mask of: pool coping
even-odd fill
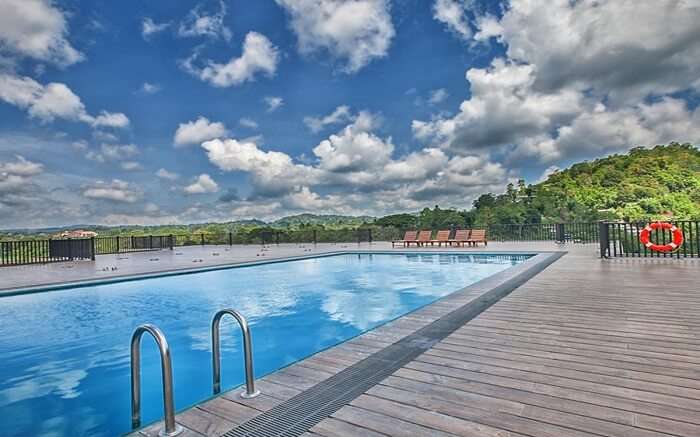
[[[478,303],[481,299],[491,300],[488,306],[477,312],[473,317],[477,317],[481,312],[525,283],[569,252],[563,251],[547,251],[529,252],[505,251],[500,253],[490,252],[482,252],[477,254],[490,255],[533,255],[523,262],[453,292],[435,301],[338,344],[317,352],[266,375],[257,380],[258,385],[265,382],[284,385],[285,378],[293,381],[300,378],[294,372],[301,368],[301,375],[308,373],[309,368],[304,365],[314,363],[310,369],[320,366],[314,360],[333,360],[334,356],[343,360],[353,360],[348,356],[354,356],[357,360],[341,369],[336,369],[330,377],[320,379],[311,386],[297,390],[297,394],[304,393],[332,378],[363,360],[415,334],[427,326],[459,310]],[[231,419],[223,417],[219,409],[213,408],[217,413],[208,413],[208,407],[223,399],[248,410],[255,406],[255,400],[246,400],[236,396],[241,386],[238,386],[179,411],[175,419],[188,430],[193,431],[190,435],[201,435],[192,424],[201,424],[202,418],[192,419],[187,415],[207,413],[209,420],[219,421],[219,426],[232,423]],[[156,437],[162,424],[161,420],[125,434],[131,436]],[[238,419],[235,427],[228,426],[220,435],[232,433],[243,424],[267,413],[272,407],[266,410],[260,409],[257,415],[245,420]],[[372,251],[347,251],[342,253],[376,253]],[[440,252],[427,252],[413,251],[408,253],[436,254]],[[289,396],[279,404],[286,402],[295,396]],[[333,371],[329,367],[326,373]],[[294,389],[291,382],[289,388]]]
[[[27,287],[0,288],[0,298],[21,295],[95,286],[139,280],[192,274],[254,266],[343,255],[368,254],[458,254],[484,256],[527,255],[534,256],[540,253],[551,253],[544,251],[500,251],[462,252],[458,251],[436,250],[427,251],[421,250],[398,250],[394,251],[357,249],[358,250],[347,250],[333,251],[304,255],[288,256],[248,261],[232,262],[196,267],[187,267],[163,270],[151,272],[111,276],[106,278],[39,284]]]

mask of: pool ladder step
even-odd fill
[[[141,426],[141,384],[140,369],[141,341],[143,334],[148,333],[155,339],[160,354],[163,389],[164,419],[164,428],[160,430],[159,437],[174,437],[179,435],[185,430],[175,421],[174,394],[172,372],[172,363],[170,349],[165,336],[157,326],[150,324],[144,324],[136,327],[131,340],[131,394],[132,430]],[[223,309],[214,315],[211,325],[213,384],[213,394],[219,394],[221,389],[220,342],[220,323],[222,318],[227,315],[232,316],[238,323],[242,331],[246,388],[239,396],[247,399],[257,397],[261,392],[255,389],[254,380],[252,341],[249,326],[244,316],[234,309]]]

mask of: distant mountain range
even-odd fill
[[[368,216],[323,215],[306,213],[295,215],[286,216],[276,220],[267,222],[262,220],[254,219],[239,220],[221,223],[205,223],[181,225],[156,225],[152,226],[130,225],[119,225],[113,226],[80,224],[62,227],[32,228],[21,228],[2,230],[0,232],[11,234],[55,234],[62,231],[80,229],[94,231],[102,234],[106,233],[114,234],[116,230],[130,231],[147,229],[154,232],[165,233],[169,230],[192,231],[214,227],[218,228],[235,229],[245,227],[258,227],[267,226],[284,228],[305,225],[344,226],[355,226],[374,222],[376,218]]]

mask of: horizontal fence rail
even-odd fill
[[[601,239],[600,243],[601,249],[601,257],[613,258],[617,257],[658,258],[700,258],[700,221],[670,221],[684,234],[683,244],[671,252],[662,252],[650,250],[641,242],[640,237],[642,231],[650,222],[643,222],[632,223],[626,222],[604,223],[600,224]],[[650,234],[650,241],[655,244],[664,245],[673,242],[673,234],[668,230],[655,229]]]

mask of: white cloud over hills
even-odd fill
[[[516,165],[519,159],[534,158],[544,162],[595,157],[605,153],[617,152],[641,145],[650,145],[677,140],[700,142],[700,131],[697,127],[698,109],[690,110],[685,101],[673,94],[690,90],[700,73],[700,3],[689,1],[658,2],[650,0],[609,2],[556,0],[550,1],[511,0],[506,5],[502,18],[478,14],[470,8],[470,2],[436,1],[436,10],[445,5],[453,22],[462,23],[470,14],[475,15],[476,41],[504,45],[507,57],[494,59],[488,68],[472,68],[465,72],[472,96],[463,101],[456,116],[439,115],[430,120],[414,120],[412,126],[415,137],[428,144],[458,153],[500,153],[510,165]],[[435,18],[446,23],[445,13]]]
[[[234,209],[239,213],[256,205],[271,213],[293,210],[331,211],[348,213],[369,211],[380,212],[419,207],[426,201],[448,201],[456,195],[475,194],[481,190],[500,189],[508,180],[508,172],[501,164],[489,162],[487,158],[475,155],[451,157],[439,148],[427,148],[394,158],[396,148],[390,137],[382,138],[376,132],[382,122],[380,116],[361,110],[352,122],[319,143],[312,149],[315,161],[303,163],[283,152],[263,149],[253,140],[215,139],[201,144],[211,163],[224,172],[242,172],[249,176],[253,191],[248,200],[236,202]]]

